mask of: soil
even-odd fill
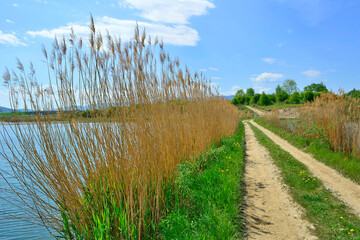
[[[299,111],[297,107],[286,107],[288,108],[284,108],[278,109],[278,114],[279,118],[284,119],[295,119],[299,117]],[[263,116],[267,114],[271,114],[271,112],[264,111],[253,107],[247,106],[246,107],[248,108],[259,115],[259,116]]]
[[[309,228],[313,228],[310,223],[306,221],[302,218],[303,214],[301,207],[296,204],[291,198],[286,185],[284,185],[280,175],[280,171],[273,163],[266,148],[258,143],[252,130],[245,121],[246,156],[245,179],[245,187],[246,191],[245,200],[245,207],[244,211],[246,220],[247,234],[248,239],[265,239],[269,240],[288,239],[318,239],[310,233]]]
[[[270,131],[262,127],[251,120],[250,122],[263,132],[272,140],[277,144],[284,150],[288,152],[295,158],[299,161],[306,165],[311,172],[319,179],[323,182],[325,186],[347,205],[352,209],[354,213],[360,217],[360,186],[349,179],[346,178],[339,173],[335,170],[316,160],[310,155],[302,151],[288,143],[288,142]]]

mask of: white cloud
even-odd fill
[[[276,45],[279,47],[281,47],[285,44],[281,42]]]
[[[26,46],[26,44],[22,42],[16,37],[14,33],[8,33],[10,34],[3,33],[0,29],[0,44],[7,44],[15,46],[20,46],[18,45]]]
[[[219,80],[223,78],[219,77],[212,77],[209,79],[214,80]]]
[[[252,81],[257,83],[264,82],[274,82],[284,77],[284,75],[276,73],[270,73],[264,72],[256,77],[252,77],[251,79]]]
[[[14,24],[15,22],[9,19],[6,19],[6,22],[9,23]]]
[[[312,69],[308,70],[301,73],[309,77],[316,77],[320,75],[321,73],[322,72],[315,70],[310,70]]]
[[[258,87],[254,87],[254,88],[256,91],[256,93],[264,93],[262,92],[266,93],[269,93],[271,89],[272,88]]]
[[[270,64],[274,64],[276,61],[276,59],[272,58],[262,58],[262,62],[263,61]]]
[[[107,30],[114,36],[120,37],[124,41],[130,40],[133,36],[136,23],[138,24],[141,30],[145,27],[147,35],[154,37],[157,36],[166,43],[176,45],[195,46],[199,40],[198,32],[194,29],[184,25],[169,26],[159,23],[138,22],[131,20],[122,20],[105,16],[100,18],[95,19],[95,26],[98,31],[105,35]],[[54,38],[56,36],[68,35],[71,31],[71,27],[73,27],[75,33],[79,36],[85,38],[89,35],[89,30],[88,23],[82,25],[78,24],[70,23],[68,25],[49,30],[46,29],[38,31],[26,31],[30,36],[34,37],[41,36],[39,37]]]
[[[121,7],[126,6],[136,9],[140,11],[140,16],[144,18],[155,22],[159,22],[181,24],[187,24],[190,17],[195,16],[199,16],[207,14],[208,9],[215,8],[215,5],[211,1],[207,0],[149,0],[122,0],[118,2]]]
[[[218,71],[219,69],[218,68],[210,67],[208,68],[202,68],[198,70],[202,72],[211,71]]]
[[[214,71],[218,71],[219,69],[213,67],[209,67],[209,70]]]
[[[41,3],[47,4],[47,1],[45,0],[36,0],[36,2]]]
[[[236,85],[234,85],[230,90],[226,91],[222,91],[221,90],[220,95],[224,96],[235,95],[237,91],[241,89],[241,87]]]
[[[18,4],[16,3],[13,4],[14,7],[18,7]]]
[[[202,69],[204,68],[198,70],[201,72],[206,72],[208,70],[206,69]]]

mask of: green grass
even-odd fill
[[[318,139],[310,139],[306,138],[295,132],[292,132],[275,125],[268,124],[265,119],[256,119],[255,122],[273,132],[281,137],[285,139],[295,146],[304,150],[310,153],[318,160],[331,167],[335,169],[343,175],[347,177],[360,185],[360,161],[358,158],[352,157],[340,152],[334,152],[326,141],[322,141]]]
[[[256,105],[256,107],[262,109],[266,110],[270,110],[276,108],[278,109],[290,107],[302,106],[304,104],[291,104],[281,103],[278,103],[274,104],[266,106],[260,106]]]
[[[167,239],[241,239],[243,234],[242,229],[241,205],[243,194],[242,189],[242,185],[244,162],[244,127],[241,122],[237,134],[231,138],[223,139],[220,147],[213,148],[205,154],[198,157],[195,161],[186,163],[180,165],[176,180],[176,184],[179,194],[179,201],[176,205],[171,214],[161,221],[160,226],[160,238]]]
[[[12,112],[10,113],[0,113],[0,116],[26,116],[26,113],[24,112],[15,112],[17,113]]]
[[[284,181],[289,187],[290,192],[296,202],[298,202],[305,210],[305,214],[309,221],[313,223],[315,227],[315,234],[321,239],[360,239],[360,220],[353,214],[351,214],[349,210],[339,199],[332,195],[330,191],[325,188],[320,180],[313,176],[306,166],[295,159],[287,152],[283,150],[258,129],[251,125],[259,142],[268,149],[272,158],[281,171]]]

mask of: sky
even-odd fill
[[[0,69],[1,77],[6,68],[16,69],[16,58],[20,59],[26,67],[33,61],[39,81],[47,82],[47,69],[41,49],[43,44],[49,50],[55,36],[69,35],[71,26],[79,36],[87,36],[90,13],[94,17],[96,28],[102,32],[109,31],[111,35],[120,36],[124,42],[133,35],[136,22],[141,28],[145,28],[148,34],[162,38],[166,49],[172,57],[179,57],[182,63],[187,65],[192,72],[203,72],[213,85],[218,87],[221,95],[233,95],[240,89],[254,88],[256,92],[273,93],[277,85],[288,79],[295,80],[300,90],[309,84],[322,82],[332,91],[337,92],[340,88],[346,91],[360,88],[360,24],[360,1],[355,0],[178,0],[97,0],[0,0]],[[9,107],[7,90],[1,83],[0,90],[0,106]]]

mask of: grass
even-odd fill
[[[324,187],[321,181],[312,175],[305,165],[301,163],[294,158],[287,152],[283,150],[258,129],[250,124],[255,133],[256,137],[260,143],[268,149],[274,162],[279,168],[281,170],[284,181],[289,187],[290,192],[296,202],[297,202],[304,208],[307,219],[314,224],[316,235],[321,239],[360,239],[360,221],[339,199],[332,195],[332,193]]]
[[[290,107],[302,106],[304,104],[292,104],[280,103],[276,103],[271,105],[266,106],[262,106],[256,105],[256,107],[264,110],[271,110],[276,108],[277,109],[285,108]]]
[[[360,162],[358,158],[339,152],[334,152],[331,148],[330,144],[326,140],[322,140],[315,138],[306,138],[300,133],[295,132],[284,129],[274,124],[270,124],[264,118],[259,118],[254,121],[285,139],[295,146],[306,151],[307,152],[313,154],[314,158],[335,169],[343,175],[347,177],[360,185]]]
[[[242,239],[242,217],[240,214],[242,206],[242,184],[244,164],[244,126],[240,122],[238,131],[236,135],[230,138],[223,139],[218,147],[213,148],[204,154],[198,157],[195,161],[186,163],[179,166],[179,171],[176,178],[176,183],[179,193],[179,201],[174,210],[172,210],[171,214],[161,221],[161,238],[166,239]]]
[[[54,40],[51,51],[43,50],[49,74],[48,82],[37,81],[35,67],[31,63],[29,71],[18,59],[16,71],[6,70],[3,75],[4,83],[9,89],[10,105],[12,109],[19,109],[20,105],[36,111],[57,110],[57,116],[66,124],[53,124],[53,116],[33,116],[34,123],[25,127],[13,124],[0,133],[4,141],[0,141],[1,154],[9,163],[12,170],[11,174],[17,181],[17,186],[7,186],[17,201],[9,201],[20,204],[34,222],[52,229],[61,237],[68,238],[138,239],[151,238],[157,231],[157,224],[168,212],[174,200],[172,194],[176,171],[179,164],[207,150],[211,145],[219,142],[221,138],[235,134],[239,119],[239,111],[228,101],[221,99],[202,74],[192,73],[177,58],[173,58],[165,51],[163,42],[156,38],[148,37],[135,26],[134,37],[124,43],[119,37],[114,38],[108,34],[104,37],[97,31],[91,17],[89,38],[84,41],[73,32],[69,36]],[[89,112],[78,118],[73,116],[81,111],[81,106],[86,106]],[[102,119],[98,122],[83,122],[84,120]]]

